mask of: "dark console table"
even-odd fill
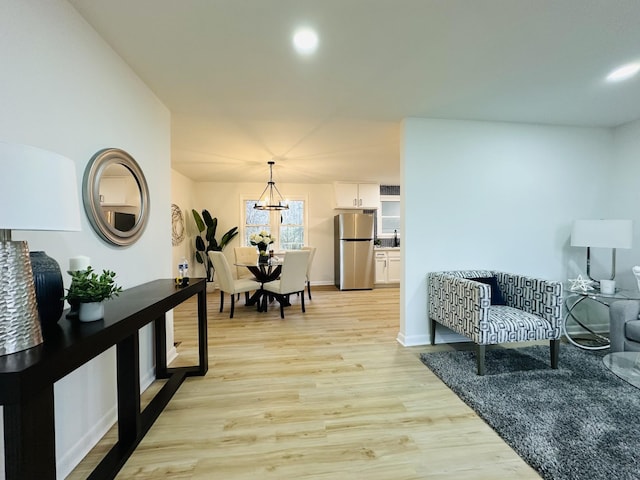
[[[187,376],[206,375],[208,367],[206,296],[206,280],[193,278],[189,286],[177,289],[173,280],[157,280],[123,291],[120,296],[105,302],[105,319],[89,323],[68,320],[63,316],[55,327],[46,331],[44,343],[28,350],[0,357],[0,404],[4,406],[5,480],[43,480],[56,479],[54,405],[54,383],[111,347],[116,345],[118,420],[118,441],[88,478],[93,479],[109,479],[114,478]],[[198,317],[199,363],[193,367],[167,368],[166,347],[165,313],[197,294]],[[156,379],[169,379],[144,410],[140,406],[139,329],[154,322]]]

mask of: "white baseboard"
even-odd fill
[[[167,365],[171,364],[178,356],[178,354],[177,349],[173,345],[167,352]]]
[[[423,345],[428,345],[430,342],[430,338],[428,334],[406,336],[401,332],[399,332],[396,339],[400,344],[406,347],[416,346]]]
[[[406,336],[401,332],[398,332],[397,341],[402,345],[406,347],[425,345],[430,345],[430,334],[425,334]],[[447,331],[443,332],[437,331],[435,344],[448,343],[454,343],[469,342],[469,339],[452,331]]]
[[[140,390],[141,394],[154,382],[156,378],[155,371],[155,365],[154,367],[150,369],[143,375],[141,375],[140,380]]]
[[[66,478],[81,461],[90,451],[104,436],[116,422],[117,418],[117,405],[114,405],[87,433],[80,438],[73,447],[56,460],[56,474],[57,478]],[[32,460],[37,462],[37,459]]]
[[[93,425],[91,429],[70,449],[56,460],[56,470],[57,478],[64,478],[72,472],[72,471],[115,424],[117,420],[117,404],[114,404],[97,423]],[[140,388],[142,394],[155,380],[155,368],[151,368],[140,377]],[[173,347],[170,354],[175,358],[178,354]],[[170,353],[166,354],[169,358]]]
[[[330,286],[335,285],[335,281],[325,280],[323,281],[312,281],[311,284],[312,288],[314,286]]]

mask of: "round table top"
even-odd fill
[[[602,359],[606,367],[611,370],[614,374],[636,387],[640,388],[640,352],[615,352],[607,355]]]
[[[235,266],[244,267],[254,267],[269,266],[273,266],[282,265],[284,260],[279,257],[275,256],[271,258],[267,263],[251,262],[238,262],[234,263]]]

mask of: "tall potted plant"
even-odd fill
[[[204,265],[206,269],[207,282],[213,281],[214,273],[213,265],[208,256],[208,251],[222,251],[238,233],[238,227],[234,227],[225,233],[222,237],[219,242],[215,239],[218,221],[217,217],[212,217],[207,209],[202,209],[202,217],[194,208],[192,212],[199,234],[195,239],[195,244],[196,252],[195,257],[197,262]]]

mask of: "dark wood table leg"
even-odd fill
[[[36,394],[31,395],[20,403],[3,405],[4,427],[5,463],[5,480],[22,480],[27,479],[56,480],[55,437],[54,408],[54,396],[53,383]]]
[[[167,366],[167,357],[166,352],[167,348],[166,321],[166,316],[164,313],[161,317],[157,318],[154,322],[155,355],[156,365],[156,379],[163,379],[168,377]]]
[[[198,305],[198,329],[199,351],[199,366],[198,375],[204,376],[208,370],[208,344],[207,321],[207,312],[206,289],[204,289],[199,292],[197,301]]]
[[[141,430],[140,411],[140,384],[139,351],[139,336],[138,331],[117,344],[117,386],[118,408],[118,433],[121,446],[126,446],[135,444]]]

